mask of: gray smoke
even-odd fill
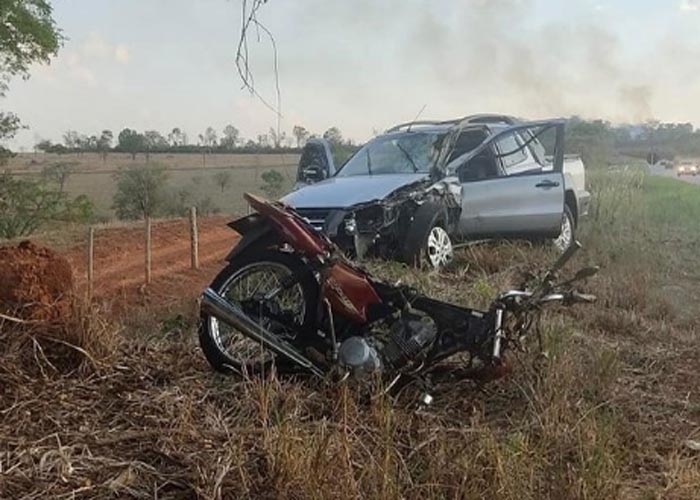
[[[306,50],[285,46],[282,51],[283,83],[293,94],[289,99],[315,99],[320,109],[303,108],[315,121],[323,121],[335,107],[344,114],[333,121],[354,130],[384,127],[401,119],[411,119],[424,103],[428,105],[424,117],[447,117],[482,111],[504,112],[532,118],[575,115],[621,122],[641,122],[656,118],[681,121],[693,119],[679,94],[685,94],[685,102],[700,102],[700,48],[674,26],[647,33],[640,30],[638,39],[630,39],[629,25],[635,23],[635,12],[625,12],[619,4],[610,4],[615,11],[598,10],[590,0],[570,0],[563,6],[540,0],[425,0],[332,2],[325,0],[313,0],[289,9],[276,28],[309,41]],[[551,8],[559,11],[548,15]],[[621,28],[626,21],[627,31]]]

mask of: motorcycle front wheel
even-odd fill
[[[318,283],[304,262],[294,254],[272,250],[264,250],[253,254],[249,253],[233,260],[218,274],[210,286],[219,295],[242,308],[249,317],[265,328],[282,337],[293,344],[300,331],[310,331],[315,321],[315,313],[319,290]],[[200,345],[210,365],[217,371],[256,374],[268,370],[275,361],[275,355],[254,340],[209,314],[202,314],[200,318],[199,337]],[[266,302],[265,307],[254,307],[256,299],[279,287],[283,279],[291,275],[297,276],[297,282]],[[284,369],[287,365],[286,360],[279,360],[277,368]],[[277,318],[268,317],[269,310],[274,310]],[[280,317],[290,320],[281,324]]]

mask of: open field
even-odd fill
[[[37,332],[0,323],[0,444],[0,497],[275,498],[489,498],[523,499],[696,498],[700,487],[700,453],[687,443],[700,440],[700,352],[699,339],[700,269],[696,255],[700,242],[700,190],[695,186],[634,171],[614,173],[591,170],[589,178],[596,202],[579,235],[585,249],[571,267],[597,263],[603,269],[585,288],[599,296],[597,305],[548,312],[543,326],[549,359],[536,361],[535,353],[518,356],[512,376],[487,386],[447,378],[435,380],[434,406],[418,411],[411,390],[392,401],[382,396],[369,400],[350,385],[338,385],[302,378],[239,379],[212,374],[195,341],[197,283],[206,281],[217,271],[216,254],[196,278],[180,264],[155,281],[152,300],[128,302],[128,310],[83,312],[76,343],[83,351],[70,357]],[[394,263],[372,262],[372,269],[389,280],[399,278],[437,297],[472,306],[484,307],[498,290],[519,282],[523,271],[539,268],[555,257],[549,248],[504,242],[463,249],[452,267],[439,274],[416,271]],[[118,243],[138,239],[139,227],[101,233],[114,248],[115,272],[106,282],[138,287],[128,277],[142,274],[139,265],[129,265]],[[64,241],[62,245],[78,269],[83,246]],[[224,248],[225,234],[207,228],[213,248]],[[171,223],[165,226],[163,252],[182,245],[166,238]],[[117,298],[110,288],[105,296]]]
[[[197,153],[153,153],[148,161],[164,165],[171,169],[196,170],[210,168],[232,168],[237,167],[266,168],[274,166],[298,164],[299,154],[254,154],[214,153],[204,156]],[[105,160],[98,153],[70,153],[64,154],[46,153],[21,153],[10,159],[6,168],[14,172],[39,172],[43,168],[55,163],[64,162],[74,164],[75,170],[79,172],[91,172],[100,171],[113,172],[135,163],[142,164],[147,162],[146,154],[137,154],[134,161],[129,153],[109,153]]]
[[[295,180],[298,155],[290,154],[212,154],[206,156],[206,167],[202,163],[202,154],[152,154],[149,163],[164,167],[168,173],[168,190],[174,198],[180,191],[186,190],[197,199],[210,198],[212,205],[222,212],[240,214],[245,212],[247,206],[242,196],[247,191],[260,193],[262,184],[261,173],[274,169],[283,175],[282,193],[290,189]],[[15,174],[31,175],[39,173],[45,167],[58,162],[75,162],[74,171],[68,178],[65,189],[72,196],[87,195],[95,205],[97,217],[102,220],[113,219],[112,204],[116,187],[114,175],[120,169],[134,164],[145,165],[145,157],[138,155],[136,161],[132,161],[130,155],[121,153],[111,153],[104,163],[98,154],[84,153],[79,156],[75,154],[21,154],[11,159],[8,168]],[[215,184],[214,177],[220,171],[229,171],[232,177],[230,185],[223,190]]]

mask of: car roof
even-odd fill
[[[507,126],[514,125],[523,121],[518,118],[512,116],[499,114],[477,114],[448,120],[416,120],[397,125],[387,130],[387,133],[404,130],[409,131],[417,128],[439,130],[448,129],[453,126],[474,124],[494,126],[502,125]]]

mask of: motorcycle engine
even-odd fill
[[[341,344],[338,353],[338,359],[340,364],[351,372],[356,378],[361,378],[369,374],[387,367],[399,369],[410,363],[417,362],[425,353],[437,336],[437,328],[434,322],[428,316],[415,312],[403,312],[400,318],[391,323],[387,331],[381,331],[373,332],[368,338],[356,336],[350,337]]]

